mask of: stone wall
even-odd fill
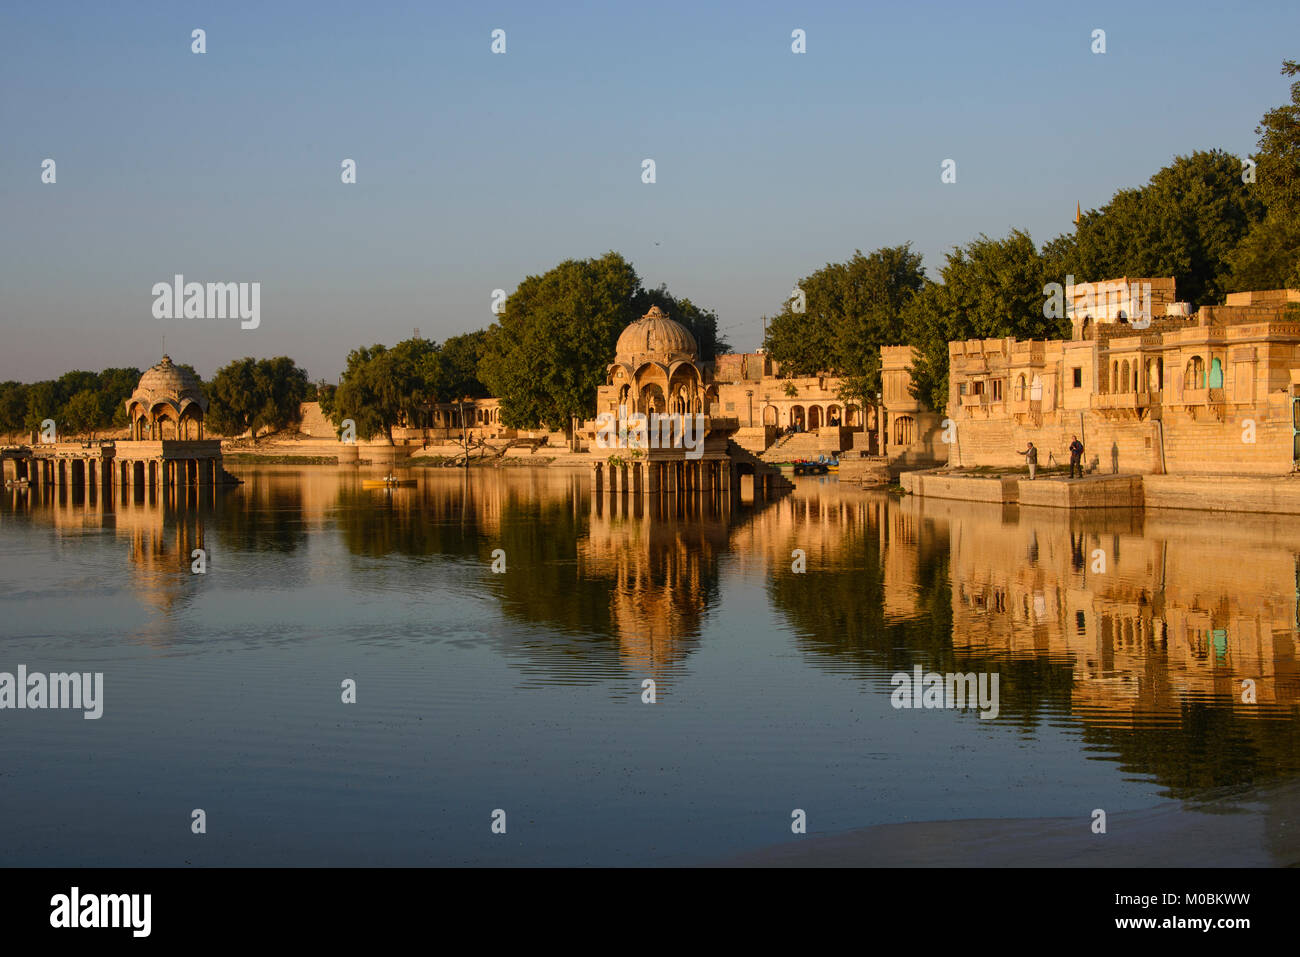
[[[1003,419],[958,421],[949,463],[961,467],[995,466],[1002,467],[1022,467],[1025,459],[1020,454],[1031,440],[1039,450],[1038,464],[1044,468],[1052,464],[1069,465],[1069,444],[1077,434],[1085,447],[1084,464],[1109,473],[1117,456],[1119,470],[1126,472],[1151,472],[1159,470],[1159,442],[1157,428],[1152,422],[1110,421],[1089,413],[1084,413],[1082,426],[1077,415],[1062,415],[1059,419],[1036,426]]]

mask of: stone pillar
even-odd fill
[[[660,478],[659,474],[661,467],[661,463],[647,462],[646,465],[647,470],[645,492],[648,494],[657,494],[660,490]]]
[[[603,492],[603,469],[601,463],[597,462],[592,464],[593,488],[596,493]]]

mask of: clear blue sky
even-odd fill
[[[1021,226],[1041,243],[1070,228],[1075,202],[1098,207],[1119,187],[1138,185],[1177,154],[1215,146],[1245,155],[1262,112],[1289,98],[1280,60],[1300,56],[1300,3],[1141,3],[786,3],[394,4],[372,3],[5,3],[0,21],[0,378],[43,379],[73,368],[150,365],[165,348],[206,376],[233,357],[290,354],[315,377],[336,378],[351,347],[423,334],[437,339],[490,324],[490,293],[565,260],[622,251],[644,280],[716,310],[734,346],[751,349],[797,278],[854,252],[912,240],[933,276],[950,246]],[[150,287],[180,272],[189,280],[262,282],[261,328],[245,331],[235,321],[155,320]],[[343,159],[357,160],[358,184],[340,184]],[[507,54],[490,53],[492,29],[507,30]],[[192,29],[206,29],[207,54],[190,53]],[[57,185],[41,184],[41,161],[56,159]],[[939,182],[943,159],[957,160],[957,184]],[[807,31],[807,54],[790,52],[792,29]],[[641,183],[641,161],[655,159],[658,183]],[[1089,51],[1094,28],[1106,30],[1107,53]]]

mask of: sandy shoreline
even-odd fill
[[[1300,781],[1283,784],[1196,803],[1166,802],[1148,809],[1109,813],[1106,834],[1091,833],[1091,807],[1070,818],[997,819],[888,823],[834,835],[801,837],[792,834],[788,842],[714,862],[714,866],[743,867],[1300,867]]]

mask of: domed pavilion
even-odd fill
[[[655,305],[644,316],[628,325],[617,339],[614,362],[608,366],[603,411],[615,412],[622,407],[628,413],[704,413],[716,399],[716,391],[706,387],[703,374],[698,364],[698,346],[692,334],[686,327],[671,319]]]
[[[777,471],[731,440],[740,423],[734,415],[721,417],[717,386],[710,381],[710,366],[701,362],[698,345],[690,330],[654,305],[645,315],[629,324],[617,338],[613,360],[607,367],[605,383],[597,389],[596,418],[582,425],[590,450],[595,491],[647,493],[723,495],[729,498],[740,494],[740,476],[752,476],[755,495],[790,486]]]
[[[171,439],[203,439],[203,419],[209,404],[197,377],[187,369],[174,365],[169,356],[164,355],[160,361],[145,372],[126,404],[131,430],[131,439],[137,441]]]
[[[171,493],[182,487],[236,483],[240,480],[223,470],[221,440],[204,438],[204,417],[209,405],[198,377],[166,356],[145,372],[125,404],[129,423],[129,439],[94,442],[41,442],[31,447],[27,478],[37,484],[62,487],[141,489]]]

